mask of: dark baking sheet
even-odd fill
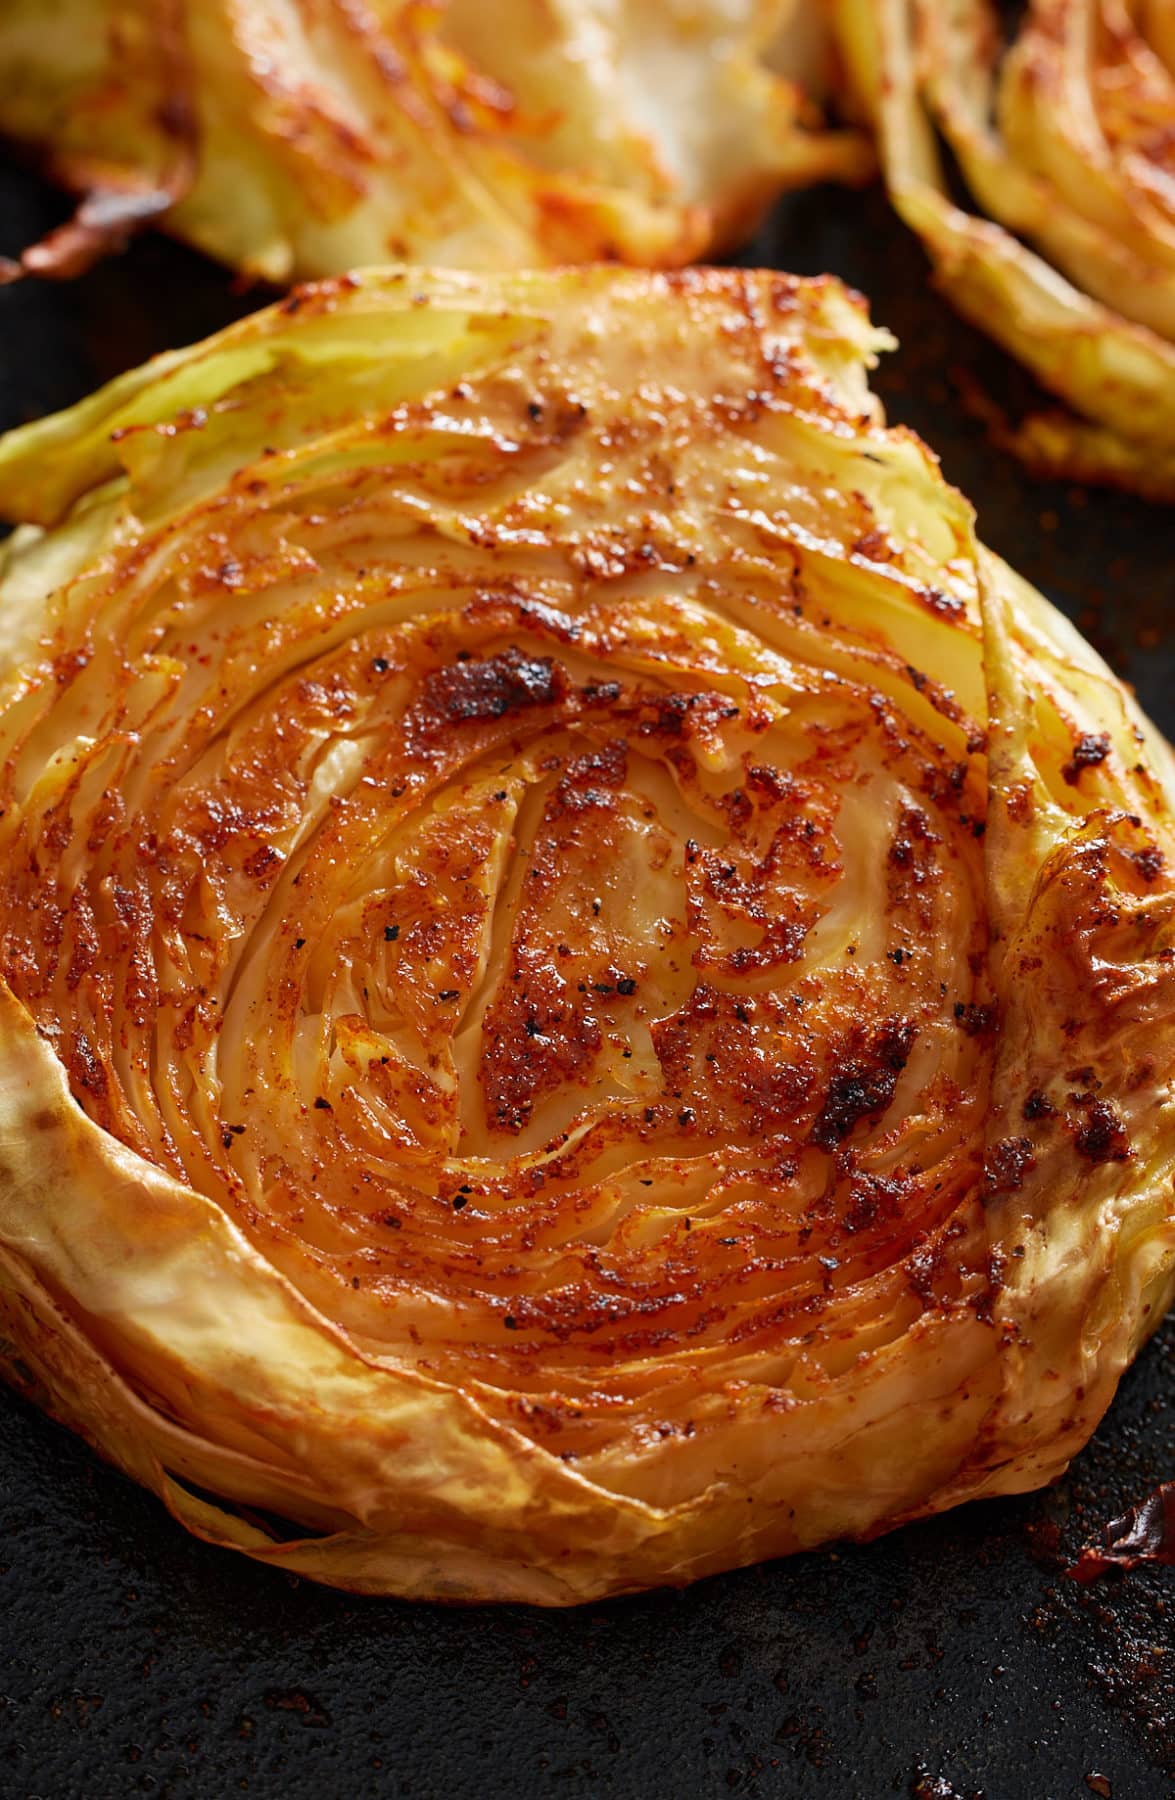
[[[612,1796],[681,1800],[702,1796],[1028,1800],[1146,1800],[1175,1795],[1175,1580],[1155,1570],[1078,1589],[1064,1565],[1098,1525],[1175,1470],[1175,1320],[1169,1320],[1126,1379],[1108,1421],[1062,1483],[1042,1495],[973,1507],[883,1540],[716,1578],[689,1589],[553,1615],[516,1608],[455,1610],[351,1599],[197,1544],[169,1520],[157,1502],[97,1462],[79,1443],[6,1394],[0,1401],[0,1793],[15,1796],[227,1795]],[[1028,398],[1025,379],[958,322],[929,289],[924,262],[878,196],[818,192],[785,203],[754,249],[757,259],[810,273],[830,268],[872,293],[875,314],[904,340],[875,380],[892,416],[923,431],[977,505],[984,535],[1075,617],[1175,734],[1172,515],[1122,497],[1036,483],[986,446],[983,427],[959,408],[976,385],[1013,405]],[[0,292],[0,427],[66,403],[142,356],[213,329],[252,304],[217,268],[159,239],[65,288],[27,286]],[[15,250],[61,216],[63,204],[27,176],[0,164],[0,252]]]

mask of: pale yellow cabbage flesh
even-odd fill
[[[714,271],[476,277],[395,269],[318,285],[0,442],[0,513],[24,523],[8,542],[0,591],[0,1359],[8,1376],[160,1496],[193,1532],[271,1563],[366,1592],[563,1604],[697,1576],[1050,1481],[1085,1442],[1171,1295],[1175,1260],[1175,776],[1170,753],[1089,646],[975,539],[971,512],[915,437],[883,428],[864,373],[885,339],[836,281]]]

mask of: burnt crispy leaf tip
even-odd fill
[[[1112,1569],[1131,1570],[1147,1564],[1175,1565],[1175,1485],[1174,1481],[1162,1483],[1142,1501],[1103,1527],[1102,1543],[1086,1547],[1068,1574],[1081,1584],[1090,1582]]]
[[[0,284],[10,284],[27,276],[64,280],[77,277],[106,256],[124,248],[137,233],[160,220],[175,203],[176,191],[167,187],[140,190],[104,189],[86,194],[69,220],[23,251],[18,259],[0,258]]]

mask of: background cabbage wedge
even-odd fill
[[[784,187],[868,174],[872,154],[859,136],[825,131],[795,77],[821,77],[821,35],[810,12],[786,0],[495,0],[155,0],[10,0],[0,17],[0,130],[44,152],[50,174],[84,197],[75,221],[23,257],[28,271],[69,274],[152,218],[217,258],[274,284],[396,258],[466,267],[517,267],[604,259],[673,266],[737,238]]]
[[[880,159],[894,205],[924,244],[941,286],[961,312],[1025,364],[1040,382],[1074,410],[1031,417],[1004,442],[1044,472],[1110,482],[1164,501],[1175,496],[1175,182],[1169,125],[1175,114],[1175,85],[1165,8],[1130,6],[1123,0],[1034,0],[1011,48],[1004,56],[997,8],[983,0],[831,0],[850,79],[877,131]],[[974,217],[950,198],[935,133],[940,132],[984,217]]]
[[[883,428],[864,373],[885,339],[838,283],[734,272],[644,277],[602,270],[492,278],[393,270],[313,287],[0,443],[0,509],[25,523],[6,544],[0,599],[8,656],[0,688],[0,1352],[6,1373],[214,1543],[359,1591],[558,1605],[693,1577],[1051,1480],[1092,1432],[1131,1356],[1170,1300],[1175,1262],[1175,899],[1171,753],[1072,627],[976,543],[970,511],[916,438]]]

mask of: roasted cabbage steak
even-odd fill
[[[1057,613],[977,542],[972,515],[917,438],[883,426],[864,373],[885,339],[839,283],[742,272],[459,275],[397,269],[314,285],[191,350],[169,354],[0,444],[0,511],[16,521],[0,581],[0,1359],[9,1378],[151,1489],[198,1535],[357,1591],[558,1605],[690,1578],[1048,1482],[1084,1444],[1171,1293],[1175,1254],[1175,780],[1170,752],[1102,662]]]

